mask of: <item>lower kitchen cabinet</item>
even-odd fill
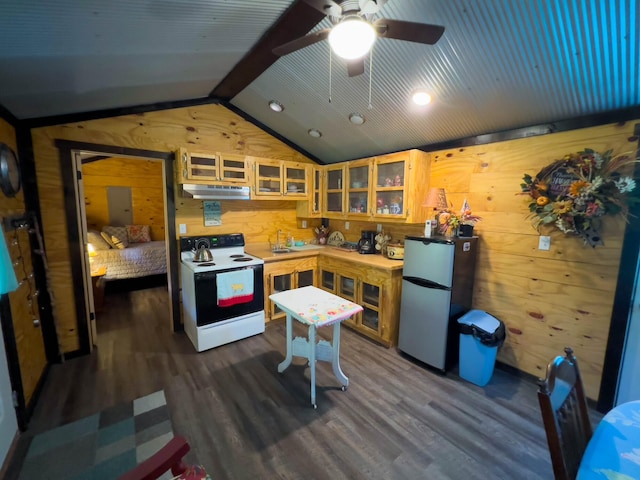
[[[265,263],[264,268],[265,282],[264,280],[265,294],[265,313],[266,321],[269,321],[285,317],[285,313],[279,308],[269,299],[269,295],[283,291],[306,286],[316,285],[317,267],[317,256],[310,256],[312,257],[299,258]]]
[[[392,270],[374,267],[357,262],[353,262],[320,256],[318,265],[320,284],[321,288],[358,304],[364,308],[363,312],[343,322],[347,326],[388,347],[397,344],[402,270]]]

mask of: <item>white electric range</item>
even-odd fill
[[[243,234],[235,234],[189,237],[180,237],[182,288],[182,300],[185,331],[198,352],[206,350],[264,332],[265,324],[264,303],[263,260],[245,253],[244,248],[245,243]],[[250,269],[253,286],[249,294],[243,295],[240,303],[229,305],[227,301],[218,295],[225,290],[222,284],[235,276],[225,274]],[[208,262],[194,262],[195,252],[202,247],[209,249],[213,255],[213,260]]]

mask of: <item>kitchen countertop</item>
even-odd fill
[[[319,246],[319,248],[301,251],[292,251],[288,253],[284,253],[274,254],[271,250],[270,245],[265,243],[259,244],[245,244],[245,249],[246,253],[263,259],[266,263],[313,256],[323,255],[347,261],[351,261],[374,267],[392,270],[398,270],[403,268],[403,260],[393,260],[378,254],[362,254],[337,249],[330,246]]]

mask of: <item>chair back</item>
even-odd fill
[[[583,454],[592,435],[592,431],[584,389],[577,362],[572,349],[567,347],[565,351],[566,357],[558,356],[548,365],[546,372],[546,378],[539,380],[538,397],[550,453],[554,474],[556,480],[575,480]]]

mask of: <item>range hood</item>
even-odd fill
[[[250,187],[230,186],[209,185],[187,184],[183,184],[183,197],[208,200],[250,200]]]

